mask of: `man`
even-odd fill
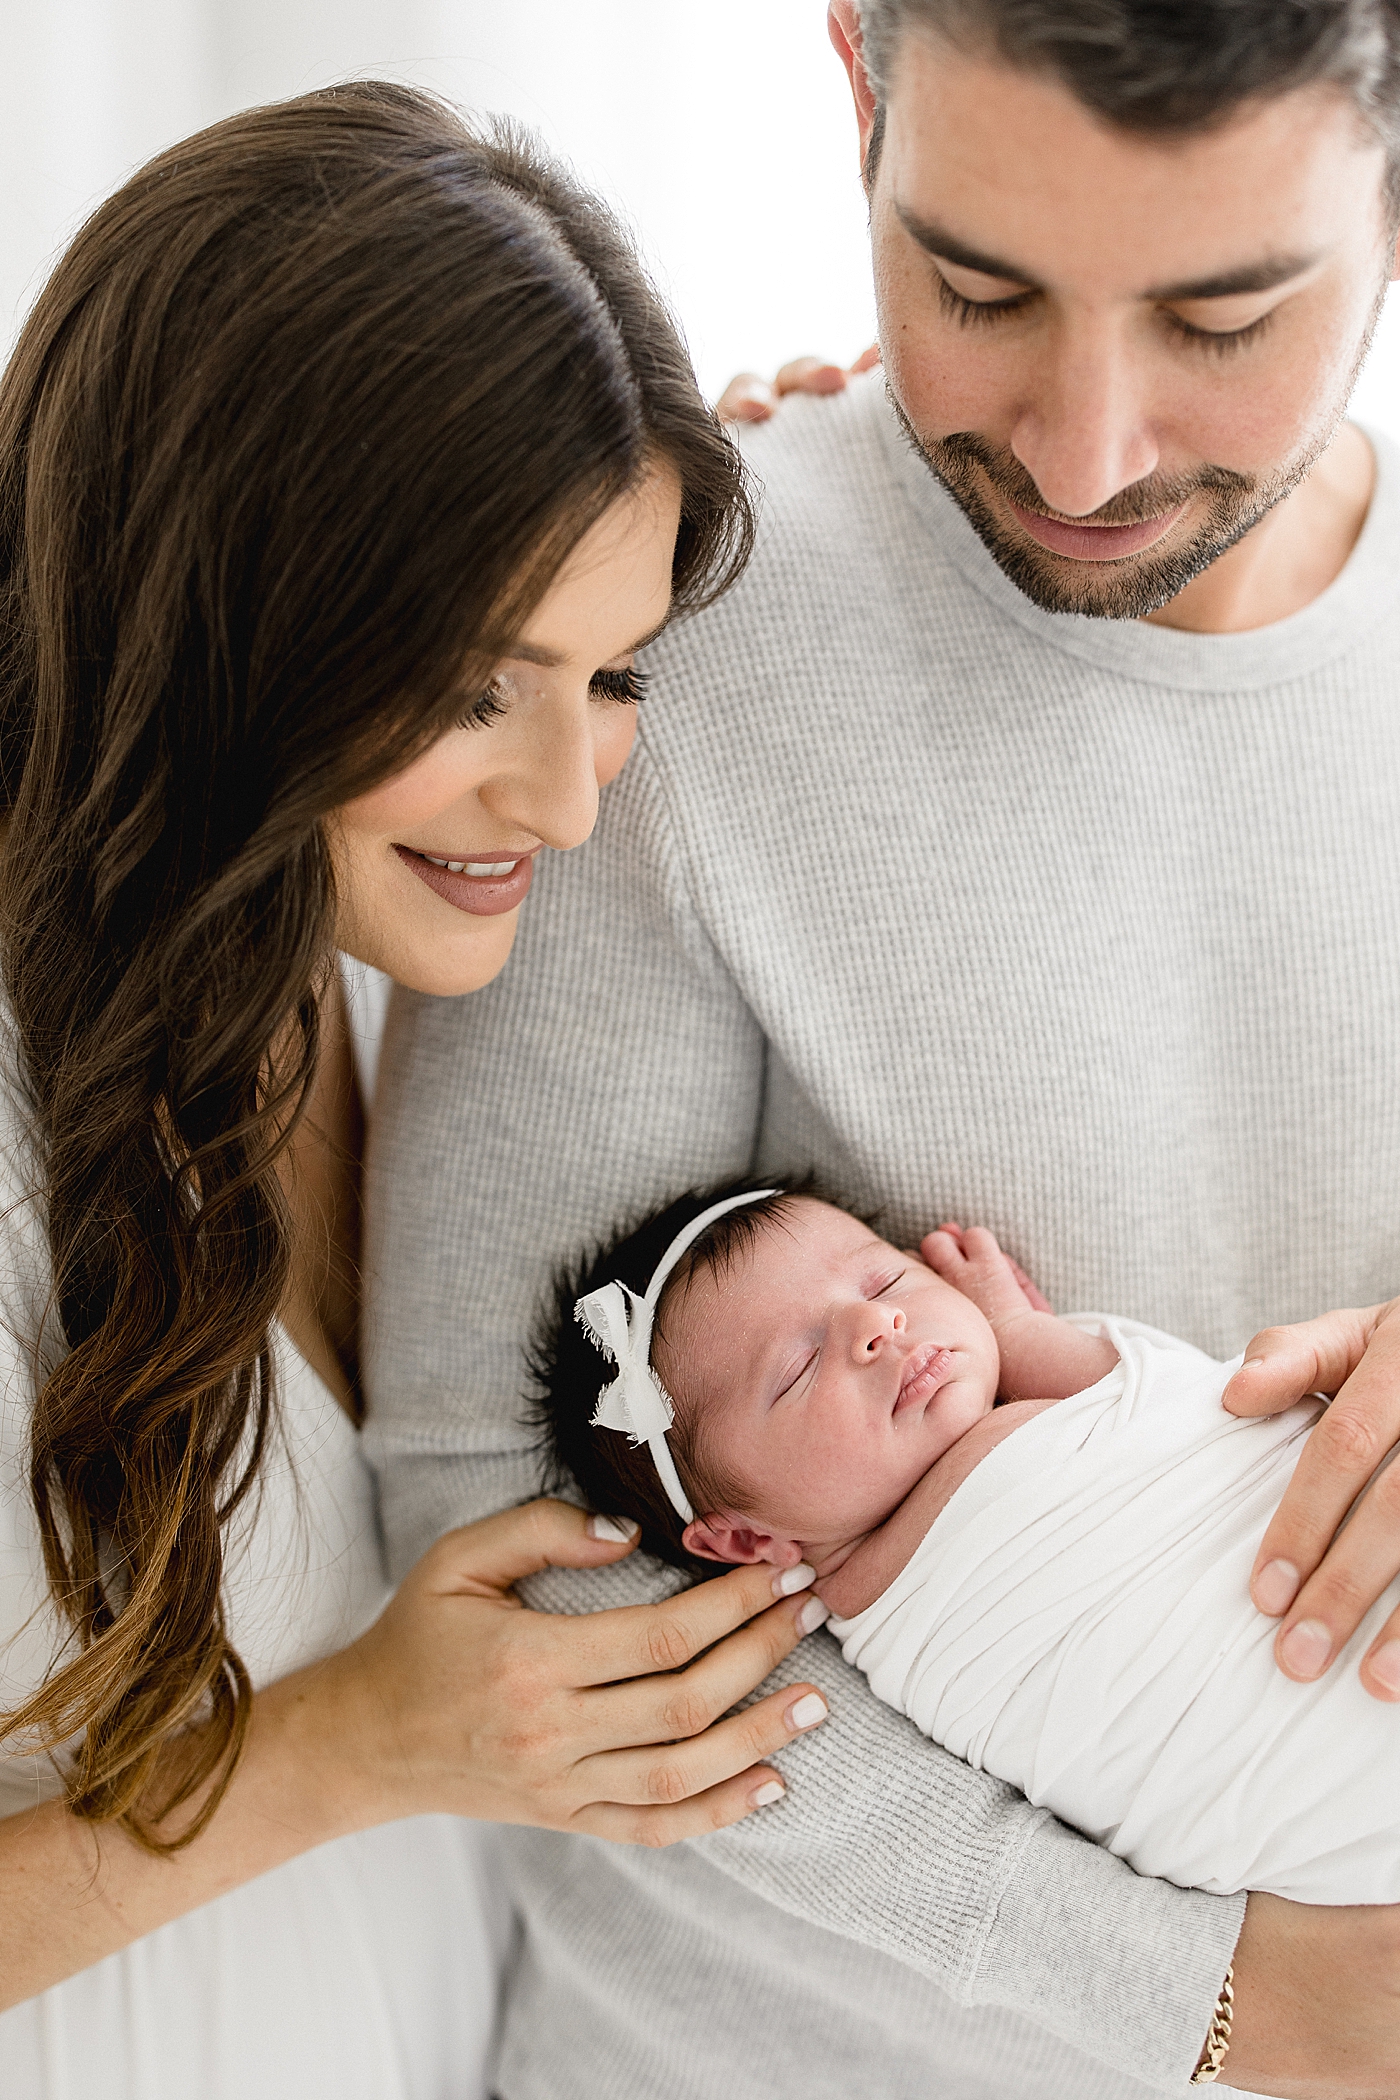
[[[1262,1324],[1387,1295],[1400,1265],[1400,954],[1399,461],[1340,420],[1392,263],[1400,20],[1372,0],[1208,0],[1190,9],[1094,0],[835,0],[830,13],[861,121],[885,369],[835,401],[794,403],[750,444],[766,508],[756,564],[734,596],[654,649],[638,750],[585,853],[546,871],[505,979],[467,1008],[402,998],[389,1025],[371,1194],[369,1381],[388,1535],[401,1566],[438,1530],[534,1490],[517,1350],[552,1261],[685,1184],[810,1164],[914,1235],[945,1214],[992,1226],[1060,1306],[1140,1316],[1228,1355]],[[732,1832],[657,1857],[511,1832],[507,1856],[524,1927],[501,2047],[500,2100],[690,2100],[690,2095],[1119,2096],[1181,2088],[1195,2069],[1232,1957],[1238,2008],[1221,2082],[1275,2094],[1385,2093],[1400,2088],[1400,1937],[1392,1912],[1322,1912],[1153,1884],[907,1731],[816,1636],[792,1665],[827,1689],[832,1719],[788,1757],[789,1800]],[[1258,1601],[1287,1616],[1280,1659],[1299,1678],[1319,1674],[1350,1628],[1336,1575],[1298,1587],[1320,1557],[1288,1516]],[[628,1565],[607,1581],[541,1583],[534,1601],[573,1611],[655,1591]]]

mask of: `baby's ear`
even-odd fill
[[[727,1564],[750,1564],[765,1562],[784,1568],[798,1564],[802,1557],[800,1548],[795,1541],[780,1539],[719,1512],[713,1512],[690,1523],[682,1534],[686,1549],[694,1555]]]

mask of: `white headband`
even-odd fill
[[[601,1352],[618,1366],[618,1376],[601,1392],[591,1425],[628,1434],[634,1447],[647,1442],[669,1501],[685,1522],[692,1522],[695,1514],[684,1492],[666,1438],[674,1419],[674,1404],[649,1363],[655,1310],[665,1284],[680,1258],[713,1222],[735,1209],[781,1193],[772,1187],[728,1198],[708,1208],[673,1239],[640,1299],[627,1285],[613,1281],[575,1302],[575,1317]]]

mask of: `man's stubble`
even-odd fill
[[[959,506],[1008,579],[1042,610],[1118,620],[1141,619],[1165,606],[1300,486],[1335,435],[1369,348],[1385,301],[1388,279],[1382,282],[1335,414],[1286,463],[1267,475],[1252,475],[1209,463],[1181,476],[1151,475],[1119,492],[1090,517],[1093,524],[1106,526],[1138,524],[1205,496],[1204,514],[1188,541],[1164,554],[1135,556],[1100,563],[1074,562],[1040,547],[1021,528],[1009,525],[991,504],[986,484],[1026,511],[1045,512],[1047,507],[1032,477],[1011,452],[996,448],[975,432],[958,432],[937,440],[923,439],[888,385],[886,389],[912,446]]]

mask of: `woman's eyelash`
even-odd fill
[[[625,705],[637,705],[645,698],[647,689],[647,676],[630,667],[623,670],[599,670],[590,682],[590,690],[595,696],[606,698]]]
[[[465,728],[481,727],[507,713],[507,704],[499,686],[493,684],[487,688],[469,708],[459,718],[459,726]]]
[[[590,680],[590,693],[597,698],[603,698],[625,705],[637,705],[646,697],[647,677],[633,667],[622,670],[600,670]],[[492,683],[459,718],[459,726],[467,728],[480,727],[503,716],[508,711],[508,703],[499,685]]]

